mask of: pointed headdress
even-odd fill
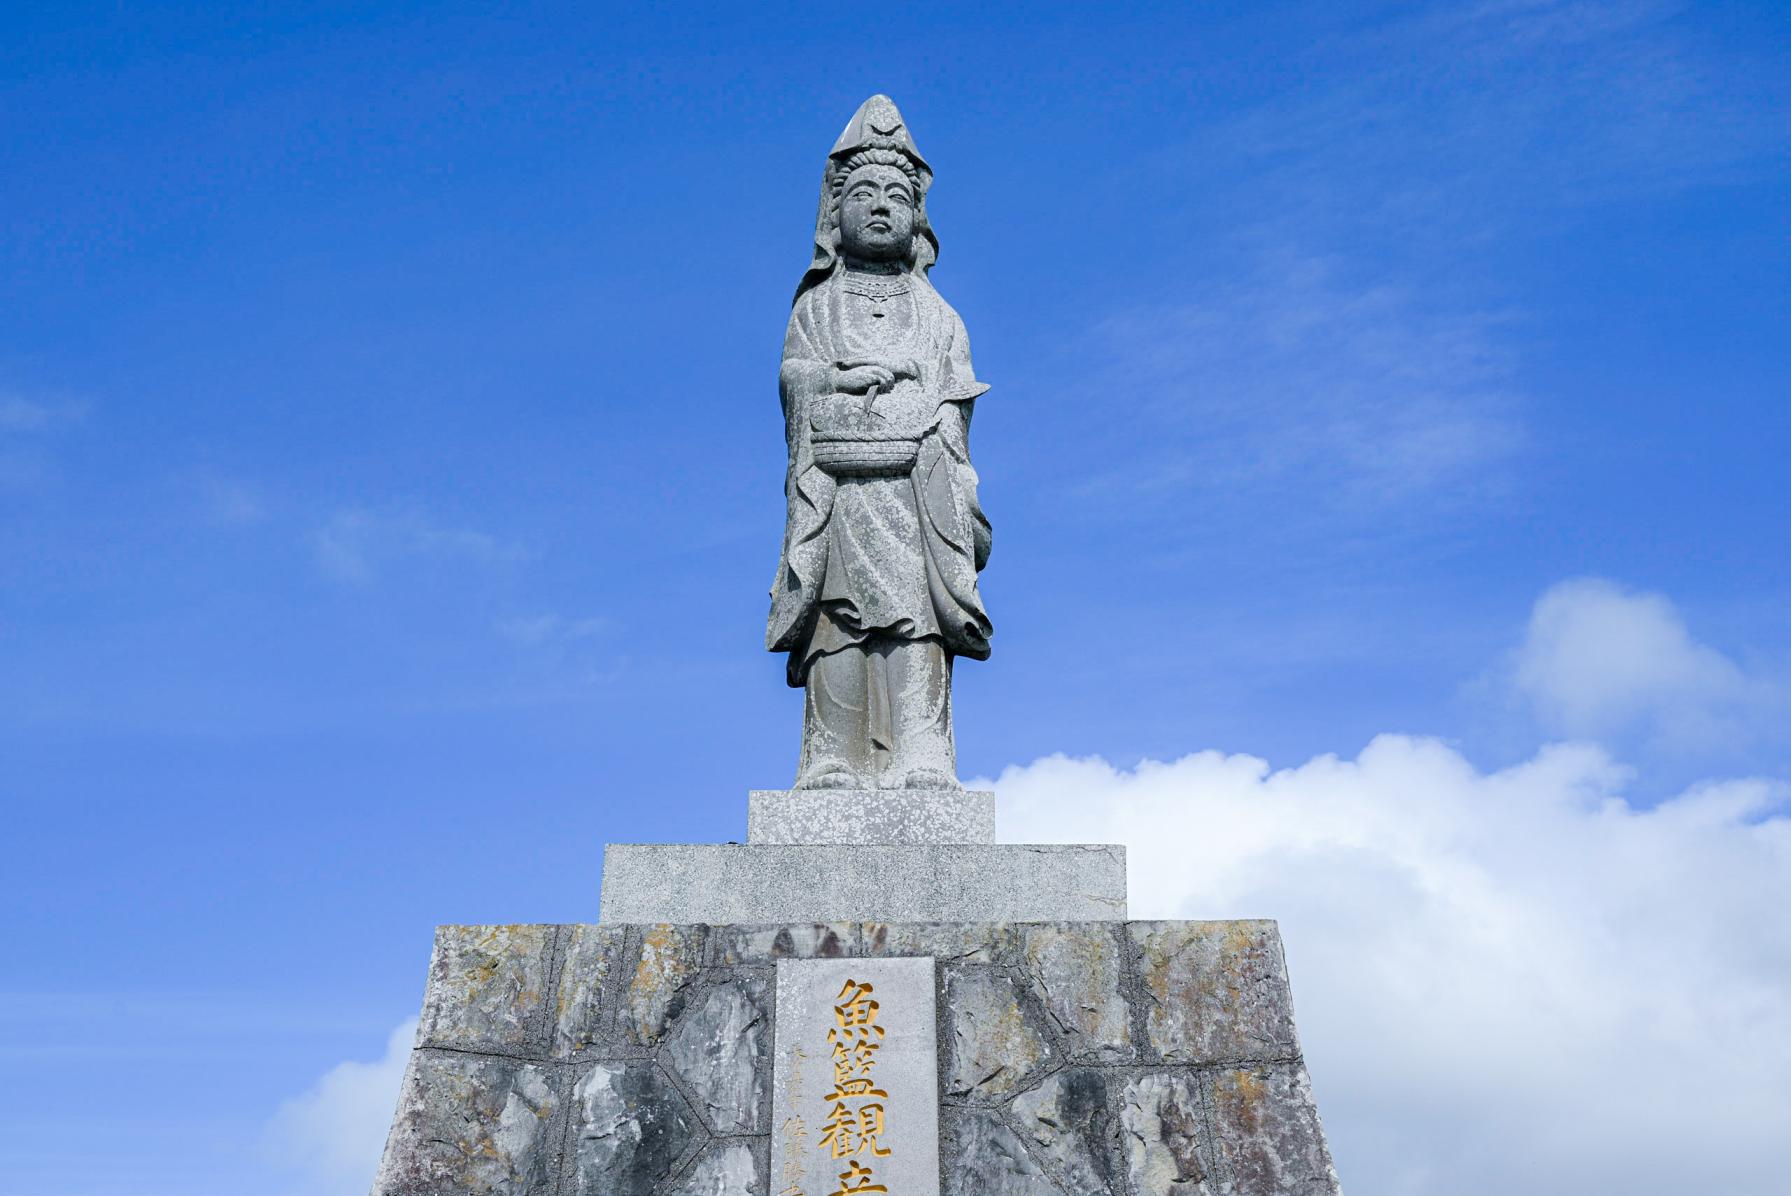
[[[903,118],[890,97],[877,93],[861,104],[830,151],[823,176],[815,230],[813,262],[797,288],[796,298],[831,275],[839,264],[839,200],[845,177],[868,157],[876,161],[891,153],[916,183],[917,203],[910,260],[911,269],[925,273],[938,258],[938,242],[927,218],[925,198],[933,173],[915,145]]]

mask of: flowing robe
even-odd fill
[[[992,629],[975,582],[990,553],[990,527],[977,501],[977,476],[969,460],[968,434],[974,399],[989,388],[975,379],[963,322],[919,271],[902,276],[907,289],[876,305],[890,317],[871,318],[871,304],[842,269],[798,296],[789,322],[780,379],[788,453],[786,484],[787,518],[783,549],[772,591],[766,646],[789,653],[788,684],[801,688],[816,656],[880,635],[908,639],[937,638],[949,654],[987,659]],[[911,471],[894,477],[834,477],[814,463],[815,428],[854,419],[878,431],[910,432],[920,440]],[[875,414],[860,415],[866,395],[840,395],[831,387],[835,362],[865,358],[915,362],[920,378],[903,380],[875,402]]]

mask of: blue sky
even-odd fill
[[[1785,551],[1791,409],[1791,17],[1781,5],[1533,3],[826,7],[10,6],[0,18],[0,774],[13,945],[0,988],[0,1191],[257,1196],[324,1189],[280,1159],[276,1112],[343,1060],[374,1060],[417,1003],[434,923],[593,920],[603,842],[738,838],[748,789],[789,783],[801,709],[760,637],[783,511],[776,363],[826,148],[865,95],[891,93],[938,173],[928,206],[943,247],[933,279],[965,318],[983,379],[973,444],[996,545],[982,588],[996,626],[993,660],[958,671],[961,771],[991,778],[1062,753],[1131,767],[1211,749],[1294,770],[1330,752],[1350,761],[1383,733],[1431,739],[1488,778],[1578,744],[1622,775],[1605,788],[1639,815],[1702,785],[1762,785],[1730,838],[1780,832],[1791,767],[1791,555]],[[1370,1131],[1395,1115],[1328,1077],[1308,1046],[1349,1189],[1477,1193],[1480,1177],[1401,1174]],[[1757,960],[1767,1025],[1784,1028],[1791,952]],[[1300,985],[1301,909],[1252,908],[1284,919],[1303,1017],[1329,1024]]]

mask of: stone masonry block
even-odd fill
[[[771,1028],[767,983],[763,978],[742,976],[709,989],[699,1005],[683,1014],[667,1037],[662,1056],[695,1095],[703,1118],[714,1133],[725,1135],[765,1133],[763,1107],[768,1089]]]
[[[712,962],[719,966],[764,965],[782,959],[931,956],[946,962],[1005,963],[1018,957],[1019,930],[1012,923],[888,923],[871,921],[825,923],[748,925],[715,927],[712,936]]]
[[[546,925],[493,925],[489,926],[439,926],[419,1029],[420,1045],[458,1049],[521,1053],[543,1040],[548,1030],[547,987],[556,926]]]
[[[563,942],[563,956],[554,1005],[554,1052],[563,1059],[609,1039],[614,1010],[603,998],[621,964],[627,938],[626,927],[596,924],[583,924],[567,927]]]
[[[580,1075],[573,1090],[573,1151],[570,1196],[650,1196],[669,1179],[702,1141],[701,1127],[681,1096],[651,1060],[590,1064]]]
[[[1149,1000],[1147,1023],[1151,1044],[1165,1062],[1211,1064],[1284,1060],[1297,1057],[1297,1044],[1279,932],[1273,921],[1139,922],[1128,927],[1139,954],[1139,973]]]
[[[1122,940],[1107,926],[1037,924],[1022,927],[1025,967],[1039,989],[1047,1011],[1063,1037],[1069,1057],[1076,1062],[1115,1063],[1134,1059],[1128,1004],[1121,992]]]
[[[659,924],[640,927],[639,949],[633,961],[621,1014],[625,1040],[648,1046],[658,1041],[669,1022],[683,1010],[690,986],[702,968],[707,927]]]
[[[943,1196],[1066,1196],[1032,1158],[1018,1137],[990,1109],[960,1107],[942,1109],[942,1154],[952,1162],[943,1168]],[[1093,1193],[1078,1193],[1074,1196],[1097,1196]]]
[[[1049,1040],[1034,1023],[1011,976],[984,967],[953,967],[945,970],[945,1003],[939,1014],[944,1024],[947,1066],[942,1089],[948,1099],[987,1099],[1004,1097],[1023,1087],[1033,1076],[1055,1065],[1057,1056]]]
[[[1235,1196],[1338,1196],[1340,1187],[1322,1131],[1304,1065],[1291,1063],[1220,1070],[1209,1078],[1209,1096],[1221,1166]]]
[[[861,956],[866,950],[863,924],[852,922],[716,926],[712,935],[714,962],[722,966],[763,965],[787,958],[836,958]]]
[[[1214,1172],[1214,1146],[1199,1072],[1187,1070],[1150,1073],[1133,1078],[1120,1094],[1120,1116],[1125,1146],[1129,1189],[1132,1196],[1219,1196],[1209,1178]]]
[[[477,1193],[481,1196],[548,1196],[551,1192],[564,1106],[553,1069],[506,1058],[418,1049],[407,1066],[396,1114],[372,1196],[441,1196],[445,1193]]]
[[[1053,1073],[1031,1090],[1021,1093],[1012,1103],[1013,1120],[1033,1148],[1033,1154],[1059,1175],[1065,1191],[1079,1193],[1103,1193],[1119,1191],[1118,1136],[1108,1097],[1109,1081],[1103,1068],[1070,1068]]]
[[[671,1191],[670,1196],[765,1196],[765,1184],[760,1180],[757,1161],[752,1150],[743,1141],[713,1143],[696,1164]]]

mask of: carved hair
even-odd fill
[[[876,148],[867,148],[857,152],[835,166],[830,182],[830,190],[836,202],[842,193],[846,179],[855,171],[866,166],[879,165],[897,168],[903,171],[918,198],[923,189],[919,171],[908,155],[897,150]]]

